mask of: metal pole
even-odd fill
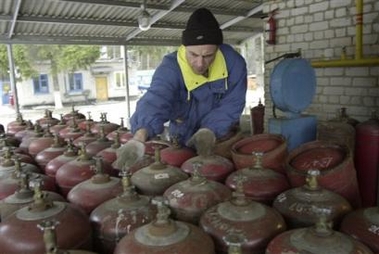
[[[124,54],[124,69],[125,73],[126,95],[126,99],[125,97],[127,104],[127,115],[128,119],[130,118],[131,114],[130,99],[129,94],[130,96],[129,89],[129,83],[128,66],[128,58],[127,49],[127,45],[125,45],[123,46]]]
[[[10,77],[11,89],[13,96],[15,110],[17,114],[20,113],[19,110],[18,98],[17,91],[15,75],[14,61],[13,56],[12,46],[11,44],[7,44],[7,48],[9,65],[9,73]]]

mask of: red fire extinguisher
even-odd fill
[[[277,10],[272,10],[274,11],[270,12],[268,21],[266,22],[266,26],[265,30],[266,34],[266,42],[271,45],[276,44],[276,21],[274,17],[275,13],[276,15]]]

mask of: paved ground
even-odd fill
[[[107,117],[108,121],[119,124],[121,120],[120,118],[124,117],[126,126],[128,114],[127,107],[127,102],[123,101],[108,101],[106,102],[102,102],[96,103],[92,105],[82,105],[74,106],[75,110],[77,110],[81,113],[87,116],[90,111],[92,119],[96,121],[100,121],[100,113],[107,113]],[[60,119],[60,114],[66,114],[72,112],[72,107],[70,106],[58,109],[56,109],[52,106],[41,106],[31,109],[22,109],[20,110],[25,120],[30,120],[34,123],[38,119],[44,117],[46,108],[52,111],[55,118]],[[15,120],[17,115],[15,109],[8,105],[0,105],[0,123],[6,127],[8,123]],[[134,111],[136,101],[131,101],[130,107],[132,112]]]

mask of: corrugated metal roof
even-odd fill
[[[224,32],[225,43],[238,44],[250,37],[262,32],[263,24],[262,17],[262,0],[147,0],[146,10],[150,13],[154,22],[149,30],[143,31],[139,30],[137,20],[141,10],[142,0],[4,0],[0,0],[0,43],[15,44],[39,43],[62,44],[131,45],[180,45],[182,31],[185,27],[187,21],[192,12],[199,7],[204,7],[209,9],[214,13]]]

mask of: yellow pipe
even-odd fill
[[[333,60],[315,61],[311,61],[311,65],[316,68],[321,67],[351,67],[370,66],[379,65],[379,58],[362,58],[363,46],[363,35],[362,37],[363,31],[363,0],[356,0],[356,38],[355,55],[354,59],[346,59],[344,49],[340,60]]]

